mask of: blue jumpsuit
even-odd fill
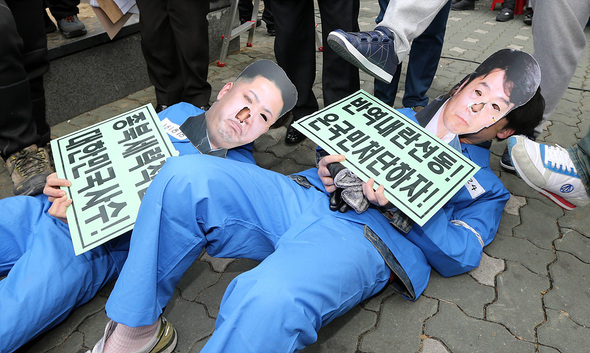
[[[50,203],[45,195],[39,195],[34,197],[26,196],[11,197],[0,200],[0,276],[8,276],[0,282],[0,353],[12,352],[35,336],[56,325],[63,320],[76,308],[90,300],[106,284],[116,277],[126,258],[129,245],[129,233],[78,256],[75,256],[68,225],[54,218],[47,213]],[[160,118],[166,118],[179,125],[189,116],[201,114],[201,110],[187,103],[179,103],[160,113]],[[228,151],[227,158],[254,163],[251,151],[252,145]],[[172,142],[181,155],[199,153],[188,140],[181,140],[171,137]]]
[[[223,297],[214,333],[201,352],[295,352],[315,342],[320,328],[384,288],[393,272],[396,286],[407,298],[416,299],[427,286],[431,267],[447,277],[478,267],[483,248],[494,238],[509,193],[489,167],[489,151],[478,147],[465,145],[462,152],[481,167],[468,189],[464,187],[422,227],[414,226],[408,234],[399,233],[375,207],[361,214],[332,212],[328,209],[328,197],[314,168],[290,177],[251,165],[204,155],[192,155],[170,158],[149,187],[142,203],[132,237],[128,258],[106,305],[107,315],[115,321],[131,326],[147,325],[154,322],[170,299],[181,276],[205,248],[210,255],[221,257],[250,258],[261,262],[257,267],[238,276],[229,285]],[[373,246],[375,239],[385,247]]]

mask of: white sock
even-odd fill
[[[155,323],[146,326],[132,327],[118,323],[113,332],[108,338],[105,344],[103,352],[106,353],[131,353],[139,350],[145,346],[152,338],[160,328],[160,318]]]

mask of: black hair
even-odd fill
[[[269,60],[259,60],[246,67],[237,77],[236,82],[243,80],[251,81],[260,76],[265,78],[274,83],[281,92],[283,103],[283,107],[279,115],[279,117],[284,115],[294,107],[298,97],[297,90],[282,68],[281,68],[275,63]]]
[[[503,118],[507,120],[506,128],[515,129],[514,135],[521,135],[534,136],[534,129],[541,123],[545,107],[545,101],[541,93],[541,88],[539,87],[531,99],[523,105],[512,110]]]

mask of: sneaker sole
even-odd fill
[[[70,38],[72,38],[82,36],[86,34],[87,32],[86,28],[81,30],[76,30],[69,32],[64,32],[60,30],[63,36],[69,39]]]
[[[562,208],[570,211],[575,209],[577,207],[562,197],[551,192],[541,188],[532,183],[525,175],[522,171],[518,164],[516,160],[512,159],[513,165],[517,173],[526,184],[546,197]]]
[[[177,345],[177,339],[178,337],[176,329],[173,329],[173,338],[169,343],[169,344],[162,348],[164,349],[158,351],[152,353],[172,353]]]
[[[344,59],[368,73],[372,76],[389,84],[392,80],[393,76],[378,66],[372,63],[365,57],[344,37],[339,33],[332,32],[328,36],[327,41],[331,48]]]
[[[500,160],[500,166],[507,171],[512,172],[513,172],[514,174],[515,170],[514,166],[508,165],[504,163],[503,162],[501,158]]]

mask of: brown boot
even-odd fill
[[[13,182],[13,191],[15,195],[28,195],[33,196],[42,193],[48,175],[54,172],[51,163],[51,157],[48,151],[44,148],[39,148],[34,144],[12,154],[6,161],[6,166]]]

